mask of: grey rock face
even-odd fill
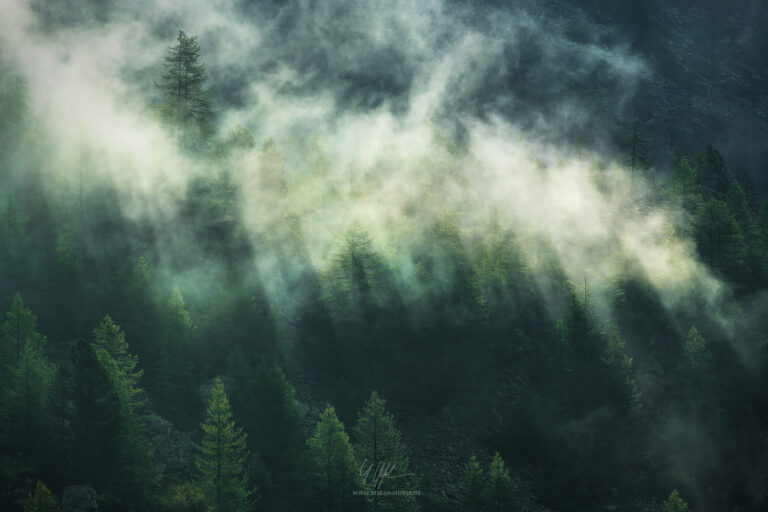
[[[171,475],[183,475],[189,473],[192,469],[195,456],[200,449],[192,440],[187,433],[176,430],[172,423],[154,414],[148,418],[147,429],[150,441],[154,449],[155,459],[155,473],[162,479]]]
[[[64,489],[62,499],[62,512],[90,512],[98,510],[98,505],[96,499],[96,493],[94,489],[89,486],[69,486]]]

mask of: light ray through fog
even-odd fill
[[[214,172],[210,164],[181,155],[146,108],[157,96],[151,82],[172,33],[164,24],[171,19],[199,37],[213,87],[231,81],[233,70],[245,65],[261,71],[241,80],[236,104],[217,104],[222,134],[242,122],[262,141],[274,136],[286,159],[290,191],[286,197],[275,197],[254,178],[260,156],[257,149],[237,155],[232,178],[240,187],[241,209],[247,227],[260,236],[289,215],[298,215],[313,260],[320,270],[329,263],[338,235],[354,222],[376,234],[375,244],[408,250],[407,237],[419,236],[424,226],[398,232],[406,206],[415,201],[422,212],[408,222],[424,223],[446,211],[456,212],[459,223],[479,233],[493,213],[499,213],[505,229],[533,234],[552,243],[572,281],[592,275],[598,286],[609,283],[627,269],[627,261],[640,262],[645,275],[672,302],[692,287],[705,287],[713,298],[720,286],[694,258],[689,244],[669,237],[675,223],[664,210],[638,210],[643,190],[632,189],[625,171],[611,161],[611,155],[580,160],[570,148],[551,144],[554,132],[571,128],[591,115],[577,99],[552,95],[550,115],[535,112],[524,118],[485,117],[482,112],[450,109],[476,96],[497,71],[502,52],[518,51],[516,42],[533,38],[542,62],[524,73],[551,93],[559,91],[564,74],[586,74],[601,66],[618,79],[628,95],[648,66],[624,47],[571,41],[556,22],[544,28],[545,19],[521,9],[503,13],[504,24],[487,12],[485,33],[466,19],[468,12],[449,14],[441,1],[415,5],[366,4],[349,10],[336,3],[282,9],[269,20],[243,18],[236,2],[184,2],[184,7],[150,4],[113,9],[105,26],[75,25],[48,32],[25,2],[11,2],[3,17],[6,52],[29,82],[33,110],[52,139],[50,173],[74,179],[85,151],[99,162],[86,171],[116,183],[129,215],[154,217],[161,223],[173,210],[191,176]],[[378,70],[405,85],[403,90],[370,106],[347,97],[345,77],[379,50],[392,53],[407,67]],[[303,160],[312,140],[319,141],[330,164],[330,173],[321,180],[308,177],[311,171]],[[433,140],[437,125],[460,126],[464,141],[453,156]],[[337,68],[336,79],[301,60],[300,54],[313,46],[324,58],[324,67]],[[511,104],[522,101],[507,89],[486,100]],[[337,48],[336,39],[357,37],[362,44]],[[597,190],[596,174],[611,183],[605,190]],[[298,27],[282,38],[280,24]],[[567,71],[552,72],[566,58],[570,60]],[[342,23],[325,24],[338,15]]]

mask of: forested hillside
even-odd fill
[[[685,117],[663,128],[638,88],[659,73],[638,49],[598,23],[587,36],[588,17],[569,22],[575,8],[471,7],[436,1],[415,6],[218,2],[143,7],[10,1],[0,14],[0,506],[10,511],[587,511],[758,511],[768,506],[768,198],[753,167],[730,167],[703,127],[694,152]],[[625,23],[630,14],[596,11]]]

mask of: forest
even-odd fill
[[[550,11],[504,11],[502,22],[516,30],[518,76],[495,80],[500,57],[514,51],[510,40],[469,30],[477,11],[451,17],[452,2],[427,2],[431,8],[358,6],[371,32],[339,31],[351,21],[345,7],[272,6],[269,28],[254,28],[241,2],[196,3],[185,15],[154,6],[147,12],[111,3],[101,12],[93,2],[9,2],[0,15],[0,408],[0,509],[11,511],[245,512],[250,511],[687,512],[767,510],[768,504],[768,202],[765,177],[727,159],[706,134],[677,142],[626,95],[653,72],[639,56],[606,38],[586,43],[558,24],[559,38],[539,35]],[[291,22],[318,46],[278,52],[275,40]],[[538,81],[567,61],[575,68],[558,88]],[[466,35],[425,36],[432,16]],[[426,53],[399,59],[387,53],[399,39]],[[407,92],[395,70],[421,66]],[[245,42],[274,56],[250,64]]]

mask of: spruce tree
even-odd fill
[[[664,501],[666,512],[689,512],[690,510],[687,504],[680,496],[677,489],[673,490],[668,499]]]
[[[38,481],[34,490],[30,492],[24,504],[24,512],[59,512],[59,507],[55,499],[47,487],[43,483]]]
[[[12,438],[21,442],[27,457],[35,446],[34,442],[41,432],[41,424],[47,400],[52,375],[52,371],[43,352],[45,337],[38,335],[26,339],[19,356],[10,370],[9,386],[5,388],[3,398],[10,421]]]
[[[16,293],[12,301],[10,308],[5,316],[3,342],[1,355],[4,361],[12,363],[20,354],[26,340],[37,336],[35,329],[36,327],[37,318],[25,304],[20,294]]]
[[[343,425],[337,416],[333,406],[328,405],[322,413],[318,422],[316,432],[307,442],[307,449],[306,454],[313,475],[317,498],[325,511],[350,510],[359,510],[367,502],[360,497],[354,495],[354,491],[362,489],[359,469],[355,463],[353,449]]]
[[[200,485],[204,492],[213,512],[238,512],[247,509],[247,499],[250,494],[246,488],[246,477],[244,473],[244,465],[248,456],[246,444],[247,436],[233,421],[228,398],[220,379],[216,377],[206,411],[206,420],[201,425],[203,432],[203,455],[196,459],[196,466],[200,475]]]
[[[513,492],[513,488],[509,474],[499,453],[495,452],[494,457],[489,467],[488,476],[488,489],[490,496],[491,509],[496,512],[509,511],[514,510]]]
[[[364,483],[366,488],[374,490],[406,490],[410,487],[407,478],[385,478],[379,481],[374,481],[374,475],[379,474],[383,471],[395,475],[408,475],[408,461],[405,448],[400,441],[400,433],[395,427],[393,415],[385,409],[386,402],[374,390],[359,416],[353,432],[355,453],[363,473],[366,477]],[[372,500],[374,510],[381,508],[400,510],[412,508],[414,502],[406,496],[381,497],[374,493]]]
[[[464,478],[464,496],[463,500],[466,510],[470,512],[479,512],[483,510],[486,500],[486,490],[485,481],[482,469],[475,455],[472,455],[465,469]]]
[[[641,172],[646,170],[650,167],[648,156],[648,140],[643,136],[642,131],[641,123],[639,118],[634,118],[632,122],[630,139],[629,152],[627,156],[628,163],[633,179]]]
[[[94,348],[99,359],[109,373],[124,405],[134,411],[142,402],[141,398],[142,389],[138,387],[139,380],[143,374],[143,370],[138,369],[138,357],[130,353],[128,344],[126,340],[124,331],[111,319],[110,315],[106,315],[94,332]]]
[[[0,361],[0,375],[6,384],[0,395],[0,407],[8,419],[4,434],[11,441],[22,443],[24,453],[29,457],[35,438],[39,435],[52,372],[42,351],[47,339],[36,331],[36,317],[25,305],[21,296],[17,293],[5,318],[3,329],[4,334],[0,342],[2,361]]]
[[[119,461],[122,413],[120,399],[105,368],[99,361],[91,345],[83,340],[79,340],[70,350],[68,367],[65,373],[69,381],[65,386],[66,400],[68,404],[64,412],[68,426],[71,431],[71,447],[69,457],[72,462],[72,477],[80,481],[88,482],[97,488],[102,489],[117,485],[124,487],[122,468],[116,467],[115,460]]]
[[[94,332],[95,341],[93,347],[99,361],[105,369],[118,396],[121,406],[120,433],[120,448],[117,460],[129,480],[124,486],[135,485],[137,494],[146,488],[151,480],[151,470],[152,452],[143,421],[145,412],[143,410],[146,402],[143,398],[143,390],[137,386],[143,372],[137,368],[139,358],[131,354],[122,329],[107,314]]]
[[[179,31],[176,46],[170,47],[164,61],[164,71],[159,82],[154,84],[163,94],[163,101],[156,109],[160,119],[170,127],[178,140],[180,146],[186,149],[193,149],[211,138],[214,130],[212,124],[214,114],[210,105],[209,89],[204,88],[207,77],[205,66],[200,60],[200,49],[196,36],[187,36],[183,31]]]
[[[193,419],[188,412],[196,407],[197,399],[194,389],[192,355],[194,348],[192,337],[194,332],[192,321],[181,291],[176,286],[165,303],[161,313],[161,334],[159,355],[155,371],[157,375],[156,391],[163,414],[167,414],[174,422],[184,426]]]

